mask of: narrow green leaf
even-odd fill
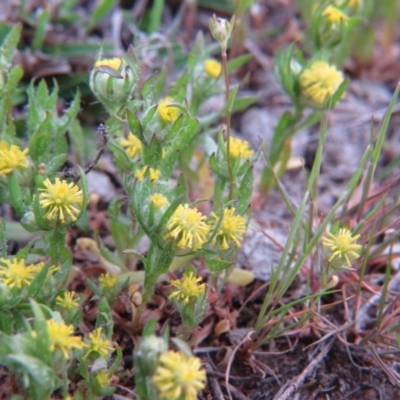
[[[17,87],[24,73],[23,68],[19,65],[15,65],[10,71],[7,78],[6,89],[7,90],[12,93]]]
[[[233,72],[244,65],[245,64],[252,59],[253,56],[250,54],[244,54],[228,62],[227,67],[228,73],[232,73]]]
[[[22,24],[18,22],[11,30],[5,39],[0,48],[0,69],[3,71],[7,71],[12,61],[13,56],[20,38],[22,28]]]
[[[33,51],[37,51],[41,49],[45,38],[47,29],[47,25],[50,19],[50,9],[48,8],[42,8],[39,16],[38,19],[35,31],[32,42],[32,49]]]
[[[239,191],[239,203],[237,207],[237,213],[242,216],[248,209],[250,204],[253,191],[253,168],[251,165],[247,170],[240,184]]]

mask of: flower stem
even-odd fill
[[[233,196],[234,184],[234,179],[231,160],[230,148],[231,142],[230,144],[231,132],[231,109],[229,105],[230,89],[230,85],[228,72],[227,67],[227,56],[226,49],[222,48],[221,51],[222,65],[225,81],[225,97],[227,109],[226,112],[226,130],[227,152],[227,162],[229,177],[229,183],[230,181],[229,190],[229,200],[232,200]]]

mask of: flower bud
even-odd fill
[[[129,101],[131,95],[134,89],[136,81],[132,70],[121,58],[113,58],[111,59],[101,59],[97,61],[90,75],[90,86],[93,92],[108,110],[112,114],[116,112]]]
[[[224,52],[227,48],[227,44],[233,29],[235,20],[235,16],[233,15],[229,23],[226,19],[221,18],[217,18],[215,13],[211,19],[210,18],[209,24],[210,30],[212,35],[215,40],[219,42],[221,47]]]
[[[135,353],[135,365],[148,376],[153,375],[158,363],[159,355],[167,351],[168,349],[168,345],[164,339],[153,334],[142,339]]]

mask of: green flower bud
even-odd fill
[[[146,376],[152,376],[158,364],[158,359],[160,355],[168,350],[168,346],[164,338],[158,337],[153,334],[142,339],[141,343],[139,345],[138,349],[135,353],[135,363]]]
[[[129,100],[134,89],[136,81],[133,71],[121,58],[113,58],[111,59],[102,59],[97,61],[90,75],[90,85],[91,89],[111,114],[117,113]]]
[[[234,26],[235,18],[233,15],[229,23],[226,19],[221,18],[217,18],[215,13],[211,19],[210,18],[209,24],[210,30],[212,35],[215,40],[219,42],[221,47],[223,51],[226,51],[228,41],[231,35]]]

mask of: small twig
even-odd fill
[[[228,361],[227,368],[225,374],[225,383],[228,395],[230,400],[232,400],[232,396],[229,387],[229,375],[232,364],[234,358],[236,353],[240,347],[241,346],[245,343],[252,340],[251,337],[255,332],[256,331],[250,331],[242,341],[235,347],[230,356]]]
[[[315,370],[320,362],[322,361],[331,349],[336,339],[333,339],[325,345],[325,346],[320,352],[317,357],[315,357],[312,361],[303,371],[303,372],[294,379],[293,379],[287,384],[278,392],[274,398],[274,400],[286,400],[290,399],[293,393],[296,392],[303,383],[307,376]]]
[[[96,132],[98,136],[100,136],[102,140],[102,144],[99,150],[94,159],[84,170],[85,174],[88,174],[95,166],[104,152],[108,141],[108,131],[107,127],[103,124],[100,124],[98,127]],[[80,179],[80,176],[77,176],[74,180],[75,185]]]
[[[391,382],[397,386],[400,386],[400,380],[397,373],[389,368],[383,361],[378,354],[375,348],[375,346],[371,346],[370,349],[372,353],[373,357],[387,375]]]
[[[217,379],[214,375],[214,372],[210,364],[206,363],[205,362],[205,366],[207,373],[207,380],[209,388],[212,394],[212,398],[216,400],[224,400],[224,397],[220,386]]]

